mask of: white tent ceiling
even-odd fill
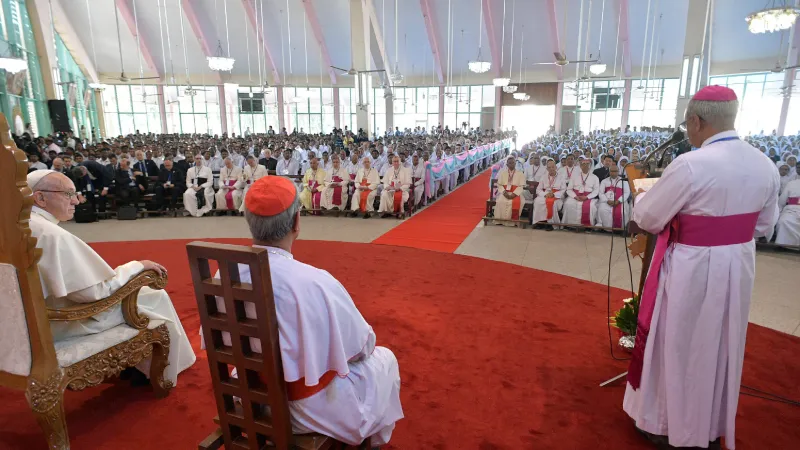
[[[226,54],[230,38],[230,55],[237,60],[231,74],[222,80],[254,85],[268,76],[258,69],[266,65],[245,5],[249,4],[256,13],[270,57],[283,82],[296,85],[329,85],[331,80],[301,0],[213,0],[90,0],[91,20],[85,0],[59,0],[89,56],[96,54],[96,68],[105,82],[121,73],[115,17],[116,5],[128,10],[131,24],[135,13],[142,43],[152,56],[155,72],[137,49],[136,37],[122,13],[119,18],[123,62],[127,76],[175,76],[175,82],[184,84],[187,72],[193,84],[218,84],[218,74],[209,70],[196,28],[200,29],[210,51],[215,54],[219,42]],[[410,85],[439,85],[421,4],[429,3],[434,17],[434,28],[443,59],[442,63],[454,84],[488,84],[495,75],[491,71],[480,76],[468,72],[466,63],[476,58],[480,38],[483,60],[492,61],[491,40],[502,50],[502,73],[517,81],[521,61],[526,81],[555,81],[559,71],[552,65],[532,65],[553,60],[553,51],[558,48],[551,36],[551,23],[546,0],[505,0],[506,16],[503,23],[503,0],[488,0],[495,31],[491,37],[481,20],[481,0],[372,0],[390,67],[396,63]],[[658,66],[651,76],[678,77],[683,50],[689,0],[629,0],[630,61],[634,78]],[[757,35],[748,32],[744,16],[763,7],[763,0],[715,0],[711,45],[712,74],[767,70],[788,53],[789,32]],[[618,42],[619,0],[554,0],[562,50],[571,60],[600,53],[610,73],[621,74],[622,42]],[[346,68],[351,66],[350,0],[307,0],[315,11],[332,64]],[[563,78],[569,81],[584,70],[572,65],[565,68]],[[352,77],[337,76],[337,85],[352,86]],[[274,83],[271,62],[266,61],[269,83]],[[656,22],[655,44],[649,40],[651,27]],[[395,1],[399,11],[395,28]],[[227,5],[227,33],[224,9]],[[512,41],[512,23],[516,23]]]

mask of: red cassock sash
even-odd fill
[[[582,202],[582,207],[581,224],[587,226],[592,226],[591,219],[591,199],[588,199]],[[588,196],[592,191],[585,192],[581,192],[574,189],[573,190],[577,196]]]
[[[309,182],[309,190],[311,191],[312,205],[312,209],[319,209],[320,206],[321,192],[318,191],[313,193],[313,189],[318,187],[319,185],[316,180],[312,179]]]
[[[521,207],[521,196],[518,195],[511,200],[512,204],[512,209],[511,220],[519,220],[519,216]],[[514,190],[520,186],[514,185],[506,185],[506,191],[513,193]]]
[[[402,190],[399,189],[399,185],[398,184],[397,186],[395,182],[392,182],[392,187],[395,187],[397,190],[394,191],[394,198],[393,209],[395,213],[397,213],[401,212],[402,204]]]
[[[295,382],[286,382],[288,401],[294,401],[301,400],[310,397],[323,390],[336,378],[337,372],[332,370],[323,374],[320,378],[318,384],[311,386],[305,386],[305,378],[301,378]],[[266,379],[259,374],[260,380],[266,387],[267,383]]]
[[[333,189],[332,203],[335,205],[341,205],[342,201],[342,186],[334,186]],[[333,176],[332,179],[333,182],[340,183],[344,181],[341,177],[337,176]]]
[[[234,209],[233,197],[232,196],[234,189],[230,189],[226,191],[225,197],[227,208],[228,209]],[[228,180],[226,185],[229,186],[233,186],[236,182],[236,180]]]
[[[613,228],[622,228],[622,210],[623,204],[621,203],[613,207],[612,213],[613,221]],[[623,195],[623,188],[619,187],[608,186],[605,188],[605,192],[613,191],[614,195],[614,201]]]
[[[787,205],[800,205],[800,197],[789,197],[787,203]]]
[[[359,207],[361,212],[366,212],[366,208],[368,196],[371,191],[368,189],[363,189],[360,194],[360,198]],[[360,185],[365,188],[368,184],[367,178],[365,176]]]
[[[552,219],[554,212],[554,204],[557,199],[556,197],[551,197],[553,198],[545,198],[546,205],[547,209],[547,220],[548,220]],[[557,189],[553,189],[550,191],[554,194],[560,191]]]
[[[701,216],[678,214],[658,235],[649,270],[645,282],[640,302],[634,346],[628,371],[627,380],[635,391],[640,387],[646,345],[655,308],[661,266],[670,243],[675,243],[699,247],[713,247],[746,243],[752,241],[760,212],[726,216]]]

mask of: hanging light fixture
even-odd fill
[[[390,75],[390,78],[393,84],[402,84],[404,80],[404,76],[402,74],[399,69],[398,58],[398,47],[399,45],[398,40],[399,18],[398,10],[399,0],[395,0],[395,42],[395,53],[394,58],[395,62],[394,69]],[[407,52],[407,35],[404,34],[404,47],[406,47]]]
[[[511,39],[511,48],[510,57],[509,76],[513,70],[513,48],[515,25],[515,12],[516,0],[514,0],[512,4],[512,16]],[[508,83],[502,87],[503,92],[512,94],[516,92],[518,88],[516,85],[509,85],[510,81],[510,77]],[[505,0],[504,2],[504,18],[505,16]],[[504,32],[503,34],[503,41],[504,39]],[[505,18],[504,21],[505,24]]]
[[[227,3],[225,0],[224,5],[224,14],[226,30],[227,52],[227,57],[223,52],[220,39],[218,42],[218,47],[215,55],[207,57],[207,60],[209,68],[214,71],[225,71],[230,72],[234,65],[235,59],[230,57],[230,44],[228,24]],[[217,7],[215,0],[215,13]]]
[[[503,26],[502,30],[501,53],[501,59],[500,72],[504,64],[505,29],[506,7],[506,0],[503,0]],[[492,80],[494,87],[504,87],[508,86],[510,82],[510,78],[504,77],[497,77]]]
[[[480,6],[480,10],[479,39],[479,47],[478,52],[477,59],[468,63],[469,70],[475,73],[484,73],[490,70],[491,66],[491,63],[487,61],[483,61],[481,56],[482,46],[483,18],[482,4]]]
[[[531,98],[530,97],[528,94],[527,94],[523,92],[517,92],[513,94],[513,98],[517,100],[525,101]]]
[[[605,72],[607,68],[607,65],[603,63],[594,63],[596,64],[592,64],[589,66],[589,70],[592,74],[596,75],[599,75]]]
[[[768,32],[773,32],[786,30],[792,27],[800,13],[800,9],[787,5],[785,1],[772,0],[771,7],[749,14],[745,19],[748,24],[748,28],[750,32],[756,34]]]

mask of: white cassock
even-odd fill
[[[215,195],[216,201],[216,209],[221,210],[238,210],[241,204],[236,202],[241,200],[241,195],[235,196],[236,192],[239,191],[238,183],[243,169],[234,166],[230,169],[223,167],[220,172],[219,185],[219,189]]]
[[[573,176],[574,176],[582,171],[579,166],[567,167],[566,165],[558,168],[558,174],[565,180],[567,189],[571,189],[570,184]]]
[[[290,175],[294,176],[299,174],[300,166],[298,162],[295,159],[291,158],[288,160],[281,158],[276,165],[276,174],[280,176],[286,176]],[[300,193],[302,180],[297,178],[293,178],[292,180],[295,184]]]
[[[632,219],[643,229],[652,233],[662,233],[680,213],[680,236],[666,247],[660,271],[651,266],[648,278],[658,276],[652,315],[642,357],[640,385],[636,390],[628,383],[623,407],[639,428],[650,433],[669,436],[669,444],[678,447],[707,447],[709,442],[723,435],[728,449],[733,450],[736,441],[734,433],[751,296],[755,272],[755,246],[752,235],[763,236],[778,220],[779,175],[776,166],[757,149],[737,139],[735,130],[710,137],[698,150],[681,155],[669,165],[660,179],[647,193],[636,198]],[[647,310],[644,299],[638,312],[641,319]],[[727,138],[736,139],[715,142]]]
[[[212,186],[213,182],[213,177],[211,169],[207,166],[203,166],[198,169],[196,166],[190,168],[187,172],[186,182],[187,188],[183,195],[184,207],[191,216],[200,217],[213,209],[213,203],[215,194]],[[205,204],[199,208],[197,195],[199,191],[202,194]],[[197,185],[202,189],[195,191],[192,187]]]
[[[269,265],[279,332],[279,341],[285,381],[289,383],[300,381],[312,386],[318,385],[325,372],[333,371],[337,373],[324,389],[307,398],[289,401],[293,433],[318,432],[351,445],[356,445],[373,435],[372,445],[383,445],[389,441],[396,422],[404,417],[399,395],[400,387],[399,365],[395,356],[389,349],[375,346],[376,336],[372,328],[363,318],[345,288],[328,272],[294,260],[292,254],[278,248],[266,247],[269,252]],[[239,264],[240,280],[246,283],[251,282],[249,266]],[[245,316],[256,320],[256,308],[253,303],[245,302]],[[261,344],[258,339],[249,338],[252,351],[261,354]],[[225,313],[224,299],[216,297],[218,312]],[[223,344],[231,346],[230,333],[222,332]],[[203,338],[201,348],[206,348]]]
[[[325,209],[331,209],[335,206],[341,210],[345,210],[347,205],[348,187],[350,180],[349,172],[340,164],[340,169],[331,168],[330,172],[326,170],[326,174],[324,182],[324,188],[321,197],[321,207]]]
[[[596,225],[611,228],[623,228],[630,219],[630,192],[629,185],[627,181],[618,176],[615,181],[609,177],[600,182],[600,188],[598,196]],[[607,201],[620,201],[621,203],[614,207],[608,205]]]
[[[568,224],[592,226],[595,222],[597,207],[597,200],[600,190],[600,183],[598,178],[590,172],[585,175],[579,168],[573,175],[566,192],[567,197],[564,202],[562,223]],[[574,198],[581,192],[589,198],[582,202]]]
[[[95,302],[111,295],[145,268],[139,261],[133,261],[113,269],[87,244],[58,225],[58,220],[46,211],[34,206],[31,214],[30,225],[33,237],[37,238],[36,247],[42,249],[42,256],[38,265],[46,307],[56,309]],[[190,367],[196,359],[178,316],[166,291],[143,287],[137,296],[138,311],[150,319],[148,328],[153,329],[165,323],[170,335],[169,364],[165,370],[165,379],[176,383],[178,373]],[[85,320],[67,322],[57,321],[50,322],[54,341],[58,343],[68,340],[85,341],[87,336],[98,334],[124,324],[125,323],[120,304]],[[150,358],[135,366],[149,377],[150,371]]]
[[[383,189],[381,193],[379,208],[379,212],[395,213],[405,211],[405,205],[409,197],[409,189],[412,183],[410,171],[401,165],[399,169],[395,170],[393,166],[389,166],[382,180]]]
[[[782,207],[776,230],[777,234],[776,239],[776,244],[781,245],[785,245],[800,246],[800,178],[786,184],[779,199],[779,206]]]
[[[240,175],[238,186],[240,188],[234,191],[234,202],[239,205],[239,211],[244,213],[244,198],[252,183],[265,176],[268,176],[268,172],[265,166],[257,164],[255,170],[249,165],[245,166]]]
[[[380,183],[380,179],[377,171],[371,168],[366,170],[363,167],[358,169],[355,180],[356,189],[351,200],[351,210],[356,211],[361,210],[361,203],[363,200],[365,210],[361,212],[370,212],[374,211],[374,198],[377,193],[377,189]]]
[[[419,205],[422,200],[424,194],[425,188],[425,166],[421,161],[417,166],[413,166],[409,169],[412,179],[414,199],[414,205]]]
[[[547,176],[547,171],[545,167],[541,164],[537,166],[530,164],[526,164],[525,170],[524,170],[526,181],[529,185],[530,182],[541,182],[542,176]],[[523,192],[523,196],[525,203],[529,204],[533,202],[534,197],[532,192],[526,188]]]
[[[563,206],[563,199],[566,189],[566,180],[558,173],[554,176],[550,176],[549,173],[545,173],[537,187],[537,195],[533,202],[533,212],[532,223],[546,222],[549,223],[561,223],[560,212]],[[554,196],[550,203],[545,195],[551,192]]]
[[[502,220],[518,220],[523,206],[523,199],[521,196],[525,187],[527,186],[523,171],[515,170],[509,174],[507,166],[499,172],[497,180],[497,196],[495,200],[494,213],[494,218]],[[518,195],[513,199],[507,199],[503,194],[507,191]]]

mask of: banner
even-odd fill
[[[434,183],[475,163],[511,147],[511,139],[506,139],[492,144],[488,144],[450,156],[434,163],[425,162],[425,194],[426,198],[434,191]]]

